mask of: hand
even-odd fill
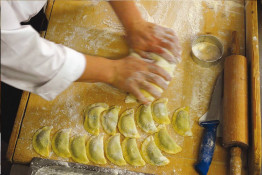
[[[149,103],[149,102],[143,95],[139,89],[143,89],[147,91],[157,98],[161,96],[160,92],[150,83],[153,83],[157,85],[163,89],[166,89],[168,85],[165,81],[165,80],[170,81],[171,79],[170,75],[163,69],[156,65],[152,63],[146,62],[137,58],[132,56],[129,56],[119,60],[114,60],[113,66],[114,68],[113,78],[111,84],[116,87],[132,94],[141,102],[145,104]]]
[[[171,76],[163,69],[153,63],[147,62],[133,56],[128,56],[124,58],[117,60],[112,60],[100,57],[85,55],[86,63],[86,67],[82,75],[77,81],[92,82],[102,82],[113,85],[115,87],[130,93],[134,95],[139,101],[145,104],[149,102],[143,95],[139,89],[143,89],[147,91],[153,95],[153,96],[158,97],[161,95],[159,92],[151,83],[153,83],[157,85],[163,89],[166,89],[168,85],[166,82],[171,80]]]
[[[133,24],[127,28],[126,27],[127,33],[127,40],[130,47],[143,58],[149,58],[149,54],[146,52],[153,52],[161,56],[171,63],[178,63],[181,59],[181,48],[177,37],[172,29],[167,28],[151,23],[147,22],[143,20],[140,20]],[[166,50],[169,50],[173,55],[169,54]]]

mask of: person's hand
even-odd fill
[[[140,20],[133,24],[127,28],[126,27],[127,35],[127,40],[130,47],[143,58],[149,58],[149,56],[148,52],[153,52],[161,56],[171,63],[176,63],[180,61],[181,59],[181,48],[177,37],[172,29],[167,28],[142,20]],[[172,55],[167,52],[166,50],[169,50],[172,54]]]
[[[133,56],[129,56],[119,60],[113,60],[113,64],[114,70],[112,81],[109,83],[112,85],[127,92],[129,92],[135,96],[139,101],[145,104],[149,102],[143,95],[139,89],[143,89],[147,91],[153,95],[154,97],[159,98],[161,94],[160,93],[151,83],[153,83],[157,85],[163,89],[166,89],[168,85],[165,81],[170,81],[171,79],[170,75],[163,69],[153,63],[143,61]]]
[[[85,55],[86,62],[86,66],[84,71],[80,78],[76,81],[87,82],[103,82],[111,85],[126,92],[133,94],[139,101],[145,104],[149,102],[143,95],[139,89],[144,89],[157,98],[161,96],[160,92],[150,83],[153,83],[165,90],[169,85],[165,82],[171,80],[171,76],[165,70],[151,62],[146,62],[136,57],[132,56],[128,56],[124,58],[117,60],[112,60],[100,57],[91,56],[89,55]]]
[[[178,39],[173,30],[145,21],[142,17],[134,1],[109,1],[109,2],[123,25],[126,31],[127,36],[127,40],[131,48],[143,58],[149,58],[148,52],[153,52],[161,56],[171,63],[179,62],[181,58],[181,48],[179,44]],[[169,50],[172,54],[170,54],[165,50]]]

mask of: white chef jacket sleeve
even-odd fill
[[[45,99],[50,100],[54,99],[59,94],[66,89],[69,85],[80,77],[84,71],[86,62],[84,55],[72,49],[49,41],[40,37],[38,33],[29,25],[22,26],[19,24],[13,29],[1,29],[1,81],[17,88],[37,94]]]

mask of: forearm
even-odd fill
[[[102,57],[99,57],[86,55],[85,57],[86,61],[86,67],[82,75],[77,81],[83,82],[102,82],[106,83],[111,84],[113,76],[113,69],[114,69],[113,65],[113,61]]]
[[[142,22],[140,21],[144,21],[139,11],[136,6],[134,1],[112,1],[108,2],[110,3],[116,14],[127,31],[132,29],[136,24]]]

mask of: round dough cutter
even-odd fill
[[[192,48],[192,57],[195,62],[203,66],[208,67],[215,64],[219,62],[219,61],[222,57],[224,50],[224,48],[220,40],[214,36],[210,35],[202,35],[197,37],[193,40],[191,50]]]

